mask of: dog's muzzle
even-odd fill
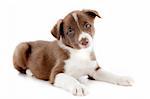
[[[88,33],[84,33],[84,32],[80,34],[79,39],[79,44],[81,48],[86,48],[90,46],[92,42],[92,38]]]

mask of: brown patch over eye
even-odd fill
[[[69,36],[74,34],[74,29],[73,31],[72,27],[69,27],[67,31],[67,35],[69,35]]]

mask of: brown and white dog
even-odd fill
[[[53,28],[51,32],[54,37],[58,39],[52,42],[45,41],[25,42],[24,42],[18,45],[15,50],[13,58],[13,62],[16,69],[20,72],[26,74],[26,70],[29,69],[35,77],[43,80],[47,80],[55,86],[59,87],[71,92],[72,94],[77,95],[86,95],[87,91],[84,85],[85,84],[81,84],[83,76],[87,75],[91,78],[99,81],[103,81],[115,84],[128,86],[131,85],[132,80],[127,77],[118,76],[103,70],[100,67],[97,63],[93,48],[93,37],[95,32],[94,29],[94,21],[95,17],[99,17],[100,19],[100,16],[97,11],[93,10],[84,10],[80,11],[74,11],[68,14],[64,19],[60,19]]]

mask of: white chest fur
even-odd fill
[[[65,68],[64,66],[65,70],[65,73],[74,77],[77,78],[81,77],[81,76],[89,74],[93,72],[96,67],[96,63],[97,65],[96,61],[91,60],[90,56],[92,49],[93,48],[86,48],[88,49],[74,50],[70,50],[70,57],[69,59],[65,61]]]

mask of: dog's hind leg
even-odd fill
[[[27,43],[22,43],[18,45],[15,50],[13,57],[13,63],[15,68],[21,73],[22,73],[26,74],[27,64],[28,58],[31,52],[31,48],[29,44]]]

